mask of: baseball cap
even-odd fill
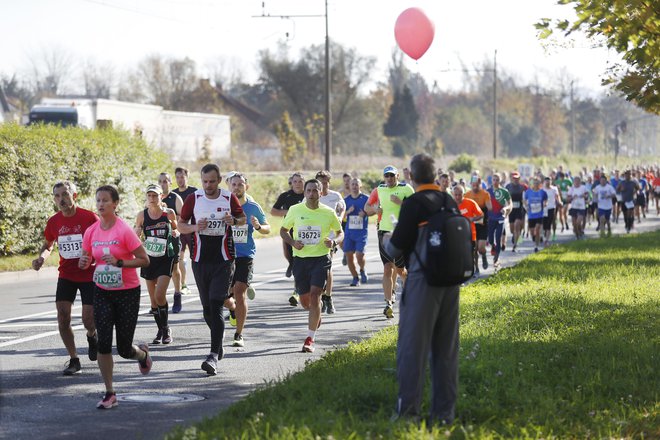
[[[511,174],[511,178],[520,178],[520,173],[516,171],[513,171]]]
[[[228,183],[231,179],[233,177],[237,174],[240,174],[236,171],[231,171],[226,174],[225,179]]]
[[[159,194],[157,195],[162,195],[163,192],[161,186],[156,184],[151,184],[149,185],[148,185],[145,192],[147,193],[152,192]]]
[[[394,174],[398,174],[398,170],[393,166],[389,165],[385,167],[383,173],[384,175],[389,173]]]

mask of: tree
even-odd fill
[[[291,167],[293,163],[297,165],[301,164],[306,150],[305,141],[295,129],[291,120],[289,113],[285,111],[282,116],[280,121],[275,127],[275,132],[280,142],[282,164]]]
[[[85,62],[82,71],[82,77],[85,95],[91,97],[109,99],[114,85],[114,70],[113,66],[109,64],[105,65],[101,65],[90,59]]]
[[[47,48],[42,48],[40,52],[29,56],[31,75],[31,87],[34,93],[39,99],[44,96],[56,96],[68,90],[74,75],[75,67],[73,55],[68,51],[58,46],[54,46]]]
[[[606,46],[622,55],[623,63],[615,63],[607,69],[603,83],[611,85],[628,99],[648,111],[660,114],[660,3],[656,0],[558,0],[558,4],[572,4],[577,15],[576,20],[552,20],[544,18],[536,24],[541,39],[547,38],[557,30],[567,36],[578,30],[584,31],[588,37],[603,41]]]
[[[393,101],[389,111],[388,117],[383,127],[383,132],[386,137],[394,138],[393,143],[394,154],[398,156],[402,156],[415,150],[418,133],[418,129],[419,115],[415,107],[411,91],[408,86],[404,86],[402,91],[395,91]]]

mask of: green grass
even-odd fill
[[[660,351],[660,232],[601,240],[588,240],[550,248],[497,275],[461,289],[461,321],[460,378],[457,422],[447,427],[418,425],[409,420],[391,421],[396,394],[395,363],[396,327],[385,329],[367,340],[330,353],[279,383],[267,384],[215,417],[189,427],[176,429],[168,438],[194,439],[235,438],[305,439],[310,438],[486,438],[660,438],[658,355]],[[429,408],[427,383],[424,410]]]
[[[0,257],[0,272],[28,270],[32,268],[32,261],[38,257],[37,253],[33,254],[22,254]],[[55,247],[53,251],[42,267],[57,266],[59,262],[59,255],[57,250]]]

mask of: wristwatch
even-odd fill
[[[116,265],[117,267],[122,268],[124,264],[124,260],[120,259],[118,259]]]

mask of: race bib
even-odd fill
[[[541,203],[536,202],[534,203],[530,203],[530,209],[532,213],[538,213],[542,211],[542,207],[543,208]]]
[[[156,237],[149,237],[144,241],[144,246],[147,254],[152,257],[161,257],[165,256],[167,247],[167,240],[162,238]]]
[[[546,205],[543,210],[543,215],[544,217],[548,217],[549,212],[548,211],[549,209]]]
[[[348,219],[348,229],[356,230],[360,230],[363,229],[363,225],[364,221],[362,217],[358,216],[349,216]]]
[[[627,201],[629,202],[625,202],[625,204],[624,204],[627,209],[630,209],[634,208],[634,201]]]
[[[320,243],[321,239],[321,226],[304,226],[298,229],[298,238],[303,244],[308,245],[315,245]]]
[[[93,280],[99,287],[106,289],[114,289],[123,287],[122,268],[103,264],[104,265],[97,265],[94,273]]]
[[[621,202],[623,201],[622,196],[622,195],[617,193],[616,196],[616,198],[617,202]]]
[[[80,234],[74,234],[70,235],[66,235],[58,237],[58,246],[59,254],[65,259],[77,259],[81,257],[82,253],[82,244],[83,236]]]
[[[513,209],[517,209],[521,206],[519,201],[515,201],[511,203],[513,204],[512,205]]]
[[[568,195],[568,191],[567,190],[563,190],[562,189],[561,194],[564,199],[566,199]]]
[[[611,198],[611,196],[605,192],[599,192],[599,200],[606,200]]]
[[[200,235],[215,236],[221,236],[225,235],[225,230],[226,228],[225,223],[222,219],[224,218],[224,213],[213,212],[200,216],[207,219],[207,228],[199,232]]]
[[[247,243],[248,239],[248,225],[246,224],[247,225],[237,226],[233,226],[232,229],[234,243],[243,243],[241,244]]]

